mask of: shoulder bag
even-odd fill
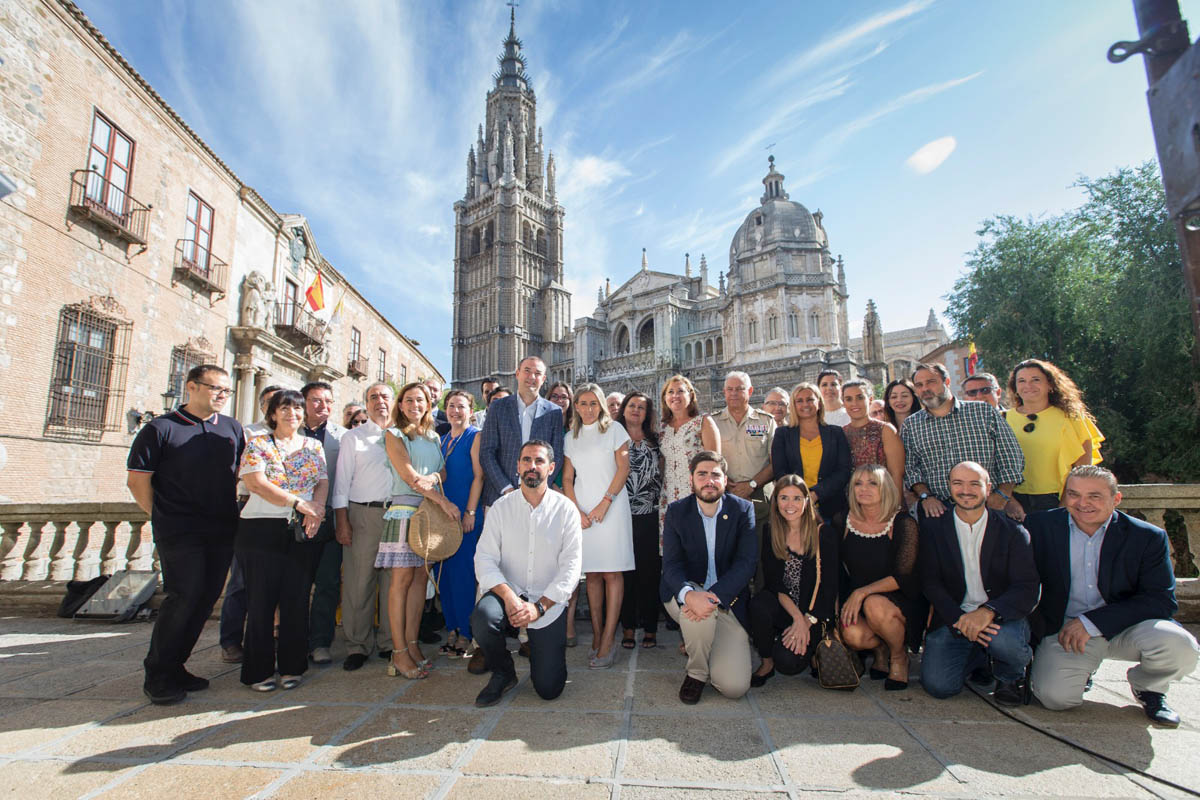
[[[833,620],[825,620],[821,622],[822,634],[818,642],[812,659],[822,688],[852,691],[858,687],[861,671],[857,668],[856,658],[843,642],[837,628],[836,616]],[[820,585],[820,556],[818,535],[818,543],[815,558],[817,573],[817,579],[810,604],[810,612],[814,608]]]

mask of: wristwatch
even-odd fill
[[[919,494],[918,498],[921,502],[930,497],[930,493],[926,491]]]
[[[817,617],[810,613],[806,613],[805,617],[811,625],[816,625],[819,621]]]
[[[757,489],[759,485],[757,481],[752,478],[748,482],[749,487],[752,491]]]
[[[537,609],[539,618],[543,617],[546,613],[546,609],[540,601],[534,601],[535,608]]]

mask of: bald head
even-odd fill
[[[990,477],[986,469],[976,462],[964,461],[952,468],[949,474],[950,495],[956,506],[964,511],[972,512],[983,507],[991,491]]]

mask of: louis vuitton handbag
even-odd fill
[[[857,657],[845,645],[837,629],[836,617],[833,621],[822,621],[822,636],[816,647],[813,657],[813,663],[816,668],[820,685],[824,688],[852,691],[858,687],[861,673]],[[820,585],[820,552],[818,543],[816,557],[816,581],[809,607],[814,609]]]

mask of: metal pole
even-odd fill
[[[1186,23],[1182,20],[1178,0],[1133,0],[1140,41],[1147,77],[1151,92],[1155,85],[1187,50],[1190,40]],[[1193,367],[1200,365],[1200,231],[1187,230],[1182,219],[1174,219],[1176,233],[1183,260],[1183,269],[1195,339],[1193,347]],[[1160,159],[1160,170],[1164,166]]]

